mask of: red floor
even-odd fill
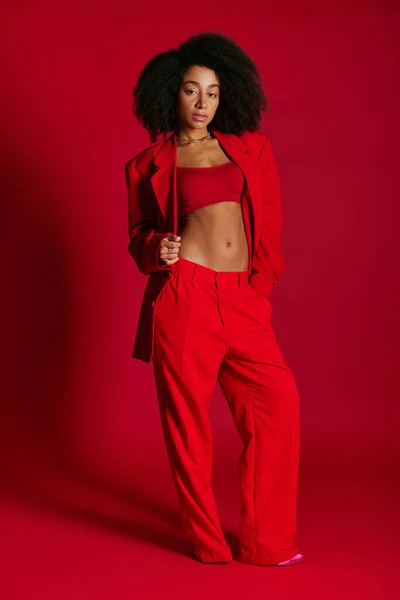
[[[302,452],[298,502],[298,547],[306,555],[303,563],[281,568],[254,567],[237,563],[239,495],[236,467],[229,449],[229,457],[224,456],[224,446],[215,446],[214,487],[223,527],[235,558],[228,565],[204,565],[192,559],[181,529],[177,501],[162,448],[156,443],[153,456],[130,472],[130,483],[116,485],[77,476],[63,476],[32,470],[21,483],[10,472],[5,478],[0,502],[1,534],[1,598],[5,600],[79,600],[171,598],[186,600],[224,598],[245,600],[252,598],[327,600],[333,599],[392,600],[400,598],[398,552],[399,517],[398,466],[388,456],[370,451],[356,460],[350,455],[327,459],[318,452]]]

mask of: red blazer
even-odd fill
[[[174,131],[165,139],[145,149],[126,163],[125,170],[128,193],[129,252],[135,261],[140,272],[149,276],[141,306],[132,357],[147,362],[151,362],[153,345],[153,312],[157,297],[171,273],[171,266],[158,266],[159,243],[170,232],[177,235],[176,151],[178,147]],[[260,133],[247,131],[238,136],[209,128],[228,157],[241,168],[245,181],[242,197],[242,213],[249,251],[249,267],[251,271],[249,282],[255,290],[268,298],[274,285],[280,278],[284,268],[280,245],[282,221],[279,175],[269,139]]]

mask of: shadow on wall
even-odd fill
[[[1,265],[4,276],[1,296],[2,330],[2,393],[0,399],[0,434],[3,450],[0,454],[0,493],[9,500],[40,508],[52,514],[60,514],[85,523],[182,553],[187,545],[182,536],[180,518],[166,465],[162,465],[158,480],[170,488],[171,502],[160,501],[160,491],[148,485],[148,471],[134,473],[128,490],[106,481],[94,473],[85,472],[84,461],[76,460],[66,424],[71,417],[70,406],[75,389],[75,347],[80,338],[75,319],[77,308],[74,304],[74,283],[65,230],[61,217],[55,213],[58,201],[59,175],[48,177],[43,166],[34,156],[28,161],[10,141],[2,147],[4,196],[3,245]]]
[[[36,460],[51,460],[65,452],[62,423],[73,378],[73,351],[72,342],[73,330],[71,298],[72,291],[62,225],[53,208],[58,203],[53,199],[56,192],[44,171],[44,165],[38,165],[34,155],[27,161],[25,150],[20,157],[17,149],[10,143],[2,151],[4,171],[2,183],[5,187],[4,202],[2,269],[4,276],[3,292],[1,296],[3,321],[2,368],[3,391],[0,402],[1,436],[7,450],[0,458],[3,475],[12,474],[13,478],[33,469]]]

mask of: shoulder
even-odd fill
[[[245,144],[248,153],[253,155],[258,158],[263,150],[270,148],[270,141],[268,136],[258,131],[246,131],[237,137]]]
[[[134,170],[141,172],[145,172],[152,159],[158,151],[160,147],[163,143],[163,139],[143,149],[138,153],[126,162],[125,169],[128,173]]]

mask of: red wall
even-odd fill
[[[10,4],[2,24],[3,68],[1,87],[3,185],[2,310],[3,319],[1,435],[7,446],[1,458],[5,483],[19,472],[32,473],[52,459],[127,481],[133,468],[151,450],[164,454],[151,366],[131,359],[134,334],[145,280],[127,252],[127,202],[123,164],[151,142],[131,114],[131,92],[136,78],[145,61],[158,52],[177,45],[193,33],[213,28],[236,39],[255,59],[262,73],[272,110],[262,129],[271,136],[281,175],[284,218],[283,247],[286,270],[272,297],[274,327],[284,355],[295,374],[301,398],[302,440],[303,455],[391,448],[397,442],[399,411],[398,374],[399,302],[398,201],[397,181],[399,132],[398,123],[398,13],[393,2],[374,2],[276,3],[255,3],[243,25],[242,8],[226,1],[203,9],[177,3],[172,17],[170,4],[150,7],[121,1],[105,5],[87,0],[55,6],[54,2]],[[211,416],[217,446],[236,459],[240,444],[221,391],[216,389]]]

